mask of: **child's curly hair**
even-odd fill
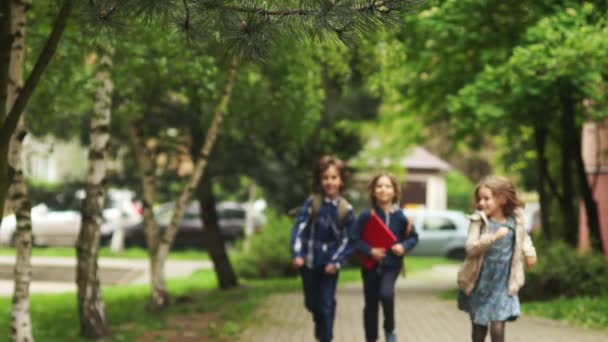
[[[330,166],[334,166],[338,170],[342,183],[340,190],[341,193],[347,181],[349,175],[346,163],[337,157],[333,155],[323,155],[318,161],[315,166],[313,170],[312,185],[312,192],[316,194],[323,194],[322,182],[322,178],[323,174]]]
[[[479,194],[480,188],[485,188],[489,189],[494,197],[498,199],[500,198],[504,199],[504,203],[501,208],[504,215],[512,215],[516,208],[524,206],[523,205],[512,182],[505,177],[495,176],[488,176],[480,181],[477,185],[474,192],[474,207],[478,210]]]

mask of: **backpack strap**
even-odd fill
[[[346,199],[342,197],[339,202],[338,207],[338,214],[339,224],[342,226],[351,208],[350,204]]]
[[[321,195],[317,194],[314,194],[310,197],[312,197],[311,205],[309,209],[308,225],[309,225],[316,221],[317,218],[321,208],[323,199],[322,199]]]
[[[308,224],[314,223],[317,218],[321,208],[323,201],[323,197],[319,194],[312,194],[312,200],[309,212]],[[345,198],[341,197],[339,201],[337,210],[338,212],[338,225],[343,226],[345,220],[349,213],[351,209],[351,205]]]

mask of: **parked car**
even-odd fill
[[[467,234],[469,220],[463,212],[447,210],[407,209],[404,209],[405,214],[414,225],[419,235],[419,241],[416,247],[412,251],[409,255],[428,256],[442,256],[455,259],[463,259],[465,255],[465,245]]]
[[[191,201],[187,207],[178,228],[173,244],[174,247],[181,248],[203,248],[203,223],[200,217],[200,206],[198,201]],[[220,231],[224,239],[231,242],[243,237],[245,224],[246,208],[244,204],[233,202],[221,202],[217,206],[219,225]],[[126,228],[125,233],[125,246],[146,246],[144,223],[142,222]],[[174,203],[170,202],[159,206],[155,210],[155,216],[158,227],[161,233],[165,231],[172,217],[174,208]],[[254,230],[260,230],[264,220],[263,214],[257,213],[254,217]]]
[[[33,242],[35,246],[74,246],[80,231],[81,221],[80,206],[85,192],[80,190],[75,193],[59,193],[46,203],[41,203],[34,206],[31,211]],[[128,190],[108,189],[103,214],[103,221],[100,228],[102,242],[108,241],[114,230],[121,225],[132,225],[141,221],[142,217],[137,204],[134,200],[134,193]],[[7,245],[14,245],[16,225],[16,219],[14,214],[4,217],[0,227],[0,244]]]

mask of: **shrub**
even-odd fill
[[[456,171],[451,171],[446,175],[447,197],[447,204],[449,209],[458,210],[469,212],[472,210],[473,193],[475,186],[467,177]]]
[[[293,219],[288,216],[282,215],[269,211],[267,216],[268,220],[263,229],[252,237],[249,251],[236,255],[235,260],[236,269],[239,275],[246,278],[268,278],[294,275],[298,272],[291,266],[291,253],[289,248],[289,244]]]
[[[577,250],[562,243],[555,243],[551,245],[537,245],[538,263],[535,268],[527,271],[526,276],[526,283],[520,292],[521,300],[544,300],[560,297],[597,296],[608,294],[608,260],[602,255],[595,253],[580,255]]]

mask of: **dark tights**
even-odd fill
[[[493,321],[490,325],[490,333],[492,342],[505,342],[505,321]],[[488,327],[484,325],[478,325],[473,323],[472,332],[472,342],[484,342],[487,334]]]

